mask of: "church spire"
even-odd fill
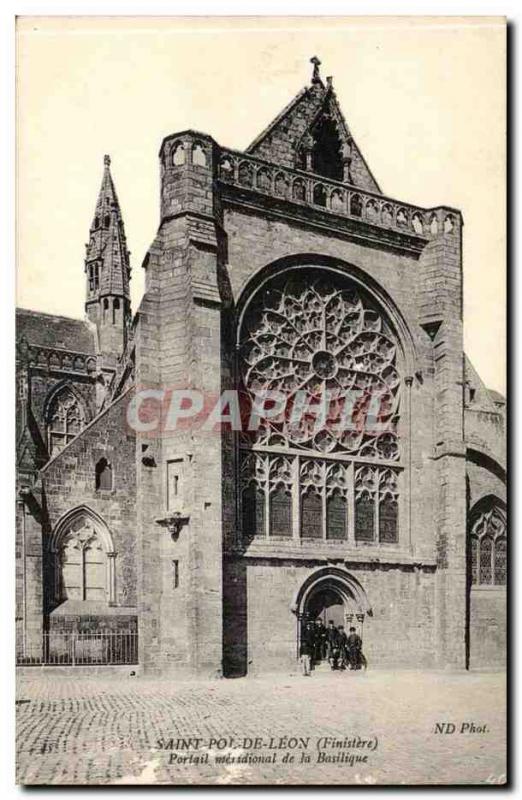
[[[90,230],[89,242],[86,246],[85,270],[87,282],[86,289],[86,312],[89,319],[96,324],[98,329],[100,350],[110,361],[114,361],[124,351],[130,319],[130,294],[129,290],[130,266],[122,214],[110,169],[111,160],[109,155],[105,155],[103,177]]]

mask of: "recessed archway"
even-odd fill
[[[304,610],[303,617],[306,620],[320,620],[326,626],[331,620],[337,628],[340,624],[344,625],[346,612],[345,603],[345,599],[341,593],[337,588],[328,587],[324,588],[319,587],[309,596]]]
[[[329,589],[335,592],[346,602],[353,603],[356,613],[372,616],[372,610],[365,591],[357,579],[346,570],[340,567],[323,567],[313,572],[303,583],[293,598],[291,609],[298,617],[302,617],[310,598],[319,591]]]
[[[299,654],[299,642],[303,625],[310,621],[321,621],[326,627],[331,620],[337,628],[341,624],[347,629],[353,626],[362,638],[365,619],[373,615],[366,593],[357,579],[343,568],[335,567],[326,567],[318,569],[306,579],[294,597],[291,608],[296,617],[297,652]]]

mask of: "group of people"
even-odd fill
[[[304,676],[309,676],[314,665],[326,659],[332,670],[358,670],[366,664],[362,649],[362,640],[354,627],[350,627],[348,636],[343,625],[335,626],[331,619],[326,628],[321,620],[306,622],[301,632],[300,651],[301,662]]]

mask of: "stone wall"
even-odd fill
[[[505,420],[503,414],[478,408],[469,408],[465,409],[465,426],[466,442],[469,446],[487,453],[498,460],[501,465],[505,466],[506,460],[506,447]]]
[[[474,586],[470,592],[470,629],[469,652],[469,669],[479,669],[483,668],[502,669],[506,668],[507,650],[507,602],[506,587]]]
[[[255,674],[279,670],[292,671],[296,669],[298,619],[290,607],[305,580],[325,564],[318,562],[281,561],[267,558],[262,560],[236,559],[225,562],[225,636],[224,661],[227,674]],[[411,668],[433,667],[436,659],[434,634],[434,612],[435,582],[433,568],[417,568],[400,565],[370,567],[352,562],[346,568],[362,586],[373,614],[366,614],[362,625],[355,623],[363,638],[363,649],[370,668],[402,666]]]
[[[506,623],[507,603],[506,586],[498,586],[468,585],[468,594],[469,636],[468,643],[470,668],[502,668],[506,665],[507,651]],[[507,502],[507,493],[506,476],[500,465],[484,455],[474,451],[468,454],[466,468],[469,515],[473,515],[478,503],[498,501],[500,506]]]
[[[86,506],[102,518],[110,530],[116,553],[116,602],[119,607],[135,608],[137,604],[136,529],[135,495],[136,491],[135,448],[135,436],[126,419],[128,396],[124,395],[109,407],[75,440],[48,464],[42,472],[43,500],[45,512],[44,537],[49,536],[62,516],[79,506]],[[100,458],[105,458],[112,464],[113,490],[95,490],[95,467]]]
[[[153,436],[137,436],[138,525],[140,532],[140,615],[143,633],[140,640],[141,659],[149,672],[220,675],[222,667],[222,472],[222,446],[220,433],[200,431],[187,425],[170,424],[166,412],[161,429]],[[221,299],[217,283],[217,239],[213,211],[213,146],[210,138],[190,131],[164,140],[161,151],[162,188],[161,225],[146,262],[146,294],[140,308],[136,337],[136,373],[138,386],[152,386],[164,393],[168,408],[174,391],[191,387],[202,391],[206,398],[217,398],[221,390]],[[173,502],[168,489],[168,469],[173,462],[180,473],[180,492]],[[183,516],[183,523],[178,529],[169,522],[175,511]],[[181,146],[185,155],[174,157]]]
[[[506,504],[507,498],[507,487],[505,475],[497,469],[493,472],[489,461],[476,459],[472,461],[468,458],[466,464],[466,471],[468,487],[469,510],[471,511],[480,500],[488,495],[492,495],[498,498]]]

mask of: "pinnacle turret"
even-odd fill
[[[130,322],[130,265],[123,220],[117,195],[110,169],[111,161],[110,156],[105,155],[102,181],[90,230],[89,241],[86,247],[85,269],[87,281],[86,290],[86,312],[90,320],[96,323],[99,333],[100,348],[103,353],[112,358],[120,355],[125,346],[128,326]]]

